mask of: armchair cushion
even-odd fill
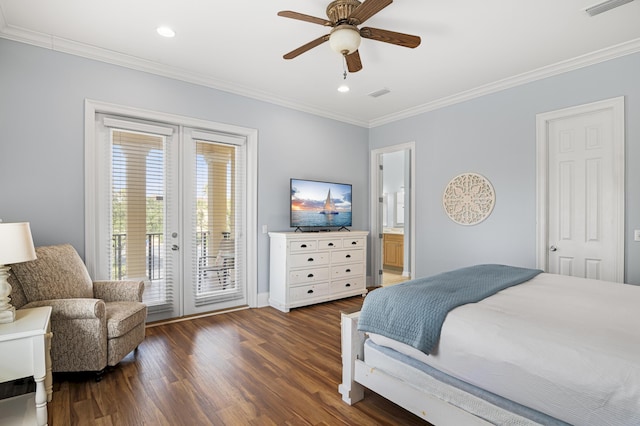
[[[140,324],[144,323],[147,314],[146,305],[136,302],[128,302],[123,301],[119,302],[112,302],[106,303],[107,317],[107,334],[109,339],[116,338],[123,336]]]
[[[81,258],[70,243],[52,246],[42,246],[36,248],[37,260],[12,265],[12,270],[16,277],[22,283],[22,289],[27,300],[34,301],[53,299],[86,298],[94,298],[92,281]]]

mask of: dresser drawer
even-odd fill
[[[333,264],[337,263],[354,262],[359,262],[363,261],[364,257],[364,250],[358,249],[352,250],[342,250],[331,252],[331,263]]]
[[[363,263],[355,263],[353,264],[347,264],[335,266],[332,266],[331,273],[332,278],[349,277],[362,275],[364,272],[364,267]]]
[[[343,243],[342,239],[336,238],[338,239],[326,240],[322,240],[318,241],[318,247],[321,249],[332,249],[341,248],[343,247]]]
[[[325,252],[309,252],[311,253],[293,254],[289,256],[289,266],[293,268],[306,266],[311,267],[318,265],[329,265],[329,253]]]
[[[313,268],[300,270],[290,271],[289,274],[289,284],[296,284],[311,283],[319,281],[327,281],[329,278],[329,270],[328,266],[323,268]]]
[[[329,283],[322,283],[320,284],[307,285],[298,287],[292,287],[290,290],[290,299],[292,303],[293,303],[307,299],[310,299],[328,295],[329,293]]]
[[[351,279],[339,279],[335,280],[330,283],[330,293],[334,294],[351,291],[355,289],[365,289],[364,280],[362,276],[358,276]]]
[[[318,245],[316,240],[307,240],[305,241],[291,241],[290,244],[289,249],[291,253],[308,252],[317,250]]]
[[[343,248],[347,248],[364,247],[366,244],[366,238],[360,238],[356,237],[351,239],[347,238],[343,238]]]

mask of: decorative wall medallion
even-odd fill
[[[493,187],[489,181],[481,175],[473,173],[464,173],[453,178],[446,187],[443,196],[443,206],[448,216],[455,222],[462,225],[473,225],[481,222],[487,218],[491,213],[495,204],[495,192]]]

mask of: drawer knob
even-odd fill
[[[344,257],[349,258],[351,258],[351,256],[352,255],[348,254]]]
[[[333,243],[329,243],[328,245],[329,247],[333,247],[335,245]]]
[[[307,291],[308,294],[312,294],[314,292],[313,289],[311,289]]]
[[[357,245],[357,242],[356,241],[352,241],[351,245],[352,244],[353,245]]]
[[[350,271],[351,273],[351,269],[346,269],[345,272],[349,273]]]
[[[314,275],[311,273],[307,275],[308,278],[312,278]]]
[[[345,286],[345,287],[349,287],[352,285],[350,283],[346,283]]]
[[[314,260],[314,258],[308,258],[308,262],[313,262]]]
[[[305,244],[303,244],[299,247],[303,248],[307,248],[307,245]]]

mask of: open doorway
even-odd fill
[[[414,143],[409,143],[372,151],[371,163],[372,201],[372,226],[374,266],[374,286],[382,286],[397,284],[411,279],[414,275],[414,193],[412,184],[414,172]]]

